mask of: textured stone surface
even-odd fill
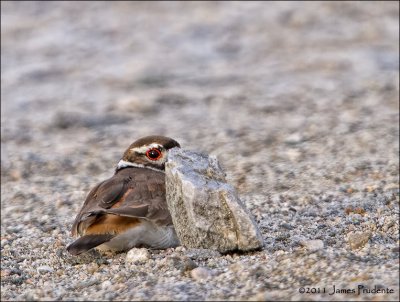
[[[248,251],[261,248],[263,244],[261,234],[254,220],[238,196],[234,188],[226,182],[225,175],[215,157],[197,152],[176,148],[171,150],[166,165],[166,180],[167,200],[177,234],[182,244],[189,248],[206,248],[226,252],[238,250],[243,251]]]

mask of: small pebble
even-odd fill
[[[103,282],[102,281],[101,288],[104,290],[109,290],[112,285],[111,281],[107,280]]]
[[[49,273],[53,272],[54,271],[53,268],[52,268],[48,266],[41,266],[37,268],[37,271],[42,274]]]
[[[294,145],[299,143],[303,141],[304,139],[300,133],[293,133],[285,138],[285,143],[289,144],[290,145]]]
[[[291,230],[295,228],[291,225],[287,223],[282,223],[281,226],[282,227],[286,229]]]
[[[221,253],[215,250],[206,249],[202,249],[190,248],[192,249],[188,249],[185,254],[189,257],[196,260],[207,260],[205,259],[220,257],[221,255]]]
[[[197,265],[193,260],[186,256],[168,256],[162,260],[162,263],[166,266],[180,271],[183,272],[189,271],[197,267]]]
[[[316,251],[324,248],[324,242],[321,240],[309,240],[305,241],[302,241],[301,243],[307,250],[311,252],[315,252]]]
[[[186,248],[182,246],[179,246],[175,248],[175,251],[178,252],[185,252],[186,250]]]
[[[208,279],[210,276],[211,278],[211,271],[208,269],[204,267],[198,267],[191,270],[190,274],[193,279],[198,281]]]
[[[130,250],[129,250],[126,256],[126,262],[129,263],[138,263],[138,264],[147,262],[150,258],[150,254],[146,248],[134,248]]]
[[[354,232],[356,233],[352,233],[348,234],[348,242],[352,250],[358,249],[364,247],[368,242],[371,235],[371,233],[369,232]]]

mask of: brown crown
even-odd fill
[[[138,163],[143,164],[148,164],[148,163],[136,155],[135,154],[131,149],[140,147],[154,143],[156,143],[163,146],[166,150],[176,147],[180,147],[179,143],[173,139],[168,137],[162,136],[152,135],[154,136],[147,136],[139,139],[131,144],[125,152],[122,157],[124,160]]]

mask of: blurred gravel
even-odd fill
[[[1,300],[366,300],[398,300],[399,292],[399,2],[33,2],[1,1]],[[102,255],[94,252],[78,257],[68,255],[64,247],[73,240],[69,233],[72,222],[88,191],[95,183],[110,176],[124,149],[135,139],[150,134],[161,134],[176,138],[183,147],[216,155],[262,230],[265,246],[262,251],[245,254],[222,254],[205,250],[189,250],[183,247],[159,251]],[[334,285],[339,289],[363,287],[392,288],[393,294],[355,294],[299,293],[299,288],[319,288],[331,292]]]

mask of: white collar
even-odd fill
[[[119,170],[126,167],[131,167],[144,168],[152,170],[159,172],[165,173],[165,171],[161,170],[141,164],[134,163],[121,159],[118,163],[116,170]]]

